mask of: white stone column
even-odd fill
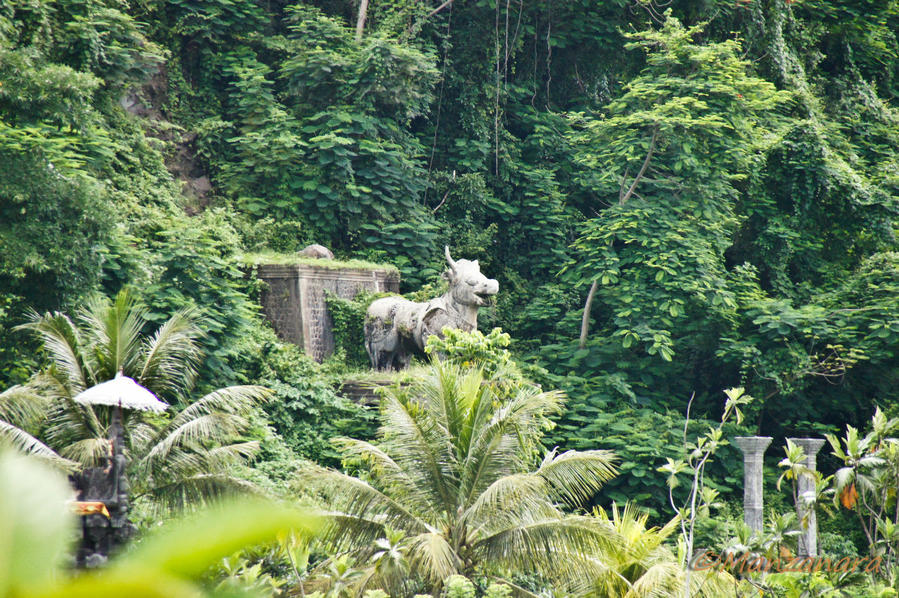
[[[744,522],[755,532],[761,532],[763,525],[763,458],[765,451],[772,441],[772,437],[751,436],[753,437],[734,437],[734,443],[743,451],[744,461]]]
[[[797,487],[798,491],[798,501],[796,505],[797,515],[800,523],[806,518],[806,524],[801,526],[801,534],[798,539],[798,556],[803,557],[817,556],[817,533],[816,510],[814,506],[807,508],[803,499],[804,494],[816,492],[815,478],[809,474],[801,474],[798,479]],[[816,471],[816,455],[825,443],[824,439],[810,438],[790,438],[789,440],[802,448],[806,456],[805,465],[812,472]]]

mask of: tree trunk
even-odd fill
[[[368,0],[360,0],[360,4],[357,18],[356,31],[356,36],[355,38],[357,42],[361,41],[363,36],[364,27],[367,16]]]
[[[589,330],[590,313],[595,292],[598,285],[598,279],[594,279],[592,283],[586,300],[582,319],[580,335],[579,348],[583,349],[586,343]]]

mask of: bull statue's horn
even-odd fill
[[[448,264],[454,273],[456,271],[456,262],[452,259],[448,245],[445,245],[445,256]]]

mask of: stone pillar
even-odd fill
[[[799,502],[796,506],[797,514],[800,524],[805,517],[807,524],[801,527],[802,532],[798,539],[798,556],[803,557],[817,556],[817,533],[816,510],[813,505],[809,510],[803,503],[802,498],[805,493],[814,493],[816,489],[815,479],[812,475],[803,474],[799,476],[797,485]],[[812,472],[816,471],[816,455],[825,443],[824,439],[808,438],[790,438],[789,440],[802,448],[806,456],[805,465]]]
[[[755,532],[761,532],[763,525],[763,458],[765,451],[772,441],[772,437],[751,436],[753,437],[734,437],[734,443],[742,450],[744,457],[744,522]]]

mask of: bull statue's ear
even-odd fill
[[[453,270],[449,269],[444,271],[443,275],[442,275],[444,279],[451,283],[453,282],[454,278],[454,274]]]

